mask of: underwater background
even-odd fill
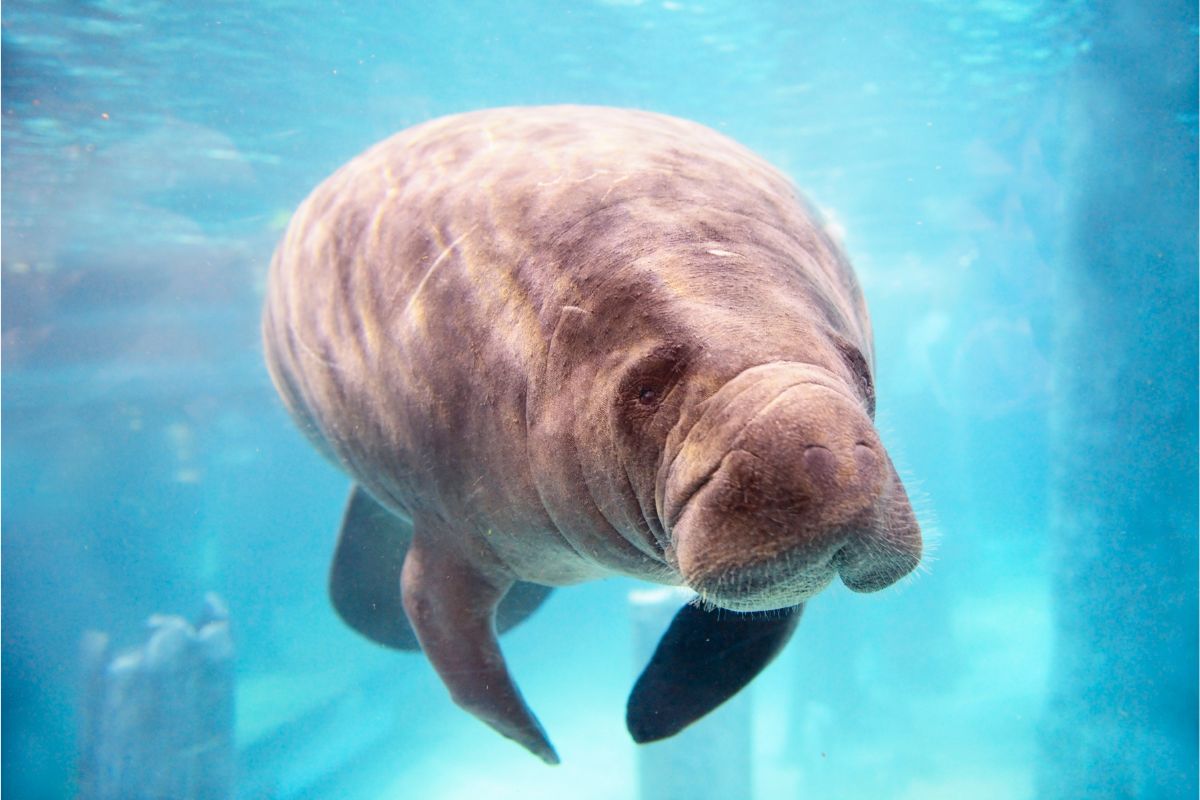
[[[447,113],[507,104],[590,103],[651,109],[700,121],[744,143],[789,174],[840,231],[870,302],[876,339],[878,424],[934,545],[920,574],[876,595],[854,595],[838,584],[812,600],[787,651],[751,687],[750,761],[756,798],[1195,798],[1197,789],[1197,309],[1196,6],[1183,2],[1004,0],[757,2],[722,0],[551,2],[5,2],[3,6],[3,793],[30,800],[75,794],[83,634],[103,630],[121,647],[140,643],[152,613],[196,615],[210,590],[227,603],[236,655],[237,798],[635,798],[639,756],[623,727],[624,700],[641,666],[628,594],[639,585],[619,579],[557,590],[541,611],[502,641],[512,669],[564,759],[549,769],[454,706],[422,656],[380,650],[340,623],[326,599],[326,572],[349,481],[318,456],[288,420],[263,368],[257,323],[268,261],[293,208],[331,170],[395,130]]]

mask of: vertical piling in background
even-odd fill
[[[151,633],[146,643],[129,652],[113,653],[107,635],[89,632],[83,640],[83,694],[80,717],[79,800],[228,800],[233,796],[235,765],[233,648],[225,607],[214,594],[206,598],[205,610],[194,626],[178,616],[157,616],[150,618]]]
[[[1058,277],[1058,322],[1052,426],[1052,531],[1054,554],[1055,650],[1038,782],[1039,797],[1047,799],[1196,798],[1197,696],[1197,310],[1196,5],[1182,0],[1098,0],[1087,49],[1078,56],[1071,101],[1067,243]]]
[[[675,736],[659,742],[638,746],[637,755],[639,797],[643,800],[750,800],[753,794],[752,763],[752,709],[749,687],[705,717]],[[675,614],[692,596],[689,591],[665,588],[630,592],[629,599],[633,627],[636,668],[639,673],[649,661],[661,637]]]

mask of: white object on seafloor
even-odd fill
[[[201,615],[194,625],[178,615],[153,615],[148,622],[151,632],[146,642],[133,650],[114,654],[108,635],[93,631],[86,633],[82,645],[83,691],[80,718],[80,753],[77,800],[146,800],[169,797],[190,800],[229,800],[233,797],[235,772],[233,643],[229,631],[228,612],[219,597],[209,592]]]

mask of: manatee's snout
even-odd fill
[[[914,569],[921,556],[921,535],[904,489],[864,407],[841,380],[827,371],[805,365],[771,365],[748,370],[705,401],[706,407],[666,471],[662,499],[678,566],[687,584],[715,605],[740,611],[794,606],[822,590],[837,573],[850,589],[867,592],[884,588]]]

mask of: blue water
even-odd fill
[[[718,0],[477,3],[7,2],[3,5],[3,792],[14,798],[68,797],[73,792],[80,636],[94,628],[132,646],[153,612],[194,614],[210,589],[228,602],[237,646],[239,796],[261,798],[633,798],[637,756],[623,728],[624,699],[638,671],[626,602],[634,583],[616,580],[564,590],[504,642],[510,665],[565,761],[550,770],[454,707],[422,657],[381,651],[340,624],[325,599],[325,574],[348,482],[314,453],[286,417],[262,366],[257,323],[268,260],[291,211],[316,183],[363,148],[401,128],[443,114],[498,105],[579,102],[645,108],[698,120],[742,141],[788,173],[841,230],[873,311],[880,428],[934,545],[920,574],[875,596],[832,588],[812,602],[789,649],[752,687],[756,797],[906,798],[1195,797],[1196,779],[1195,9],[1189,5],[1021,0],[748,3]],[[1147,529],[1119,528],[1135,549],[1096,537],[1067,487],[1079,450],[1112,440],[1155,443],[1125,495],[1088,482],[1081,493],[1111,499]],[[1077,372],[1133,351],[1150,379],[1137,398],[1100,407],[1085,430],[1072,410],[1093,395]],[[1096,316],[1087,243],[1114,236],[1133,294],[1114,291],[1112,341],[1077,334]],[[1109,544],[1138,566],[1074,570],[1079,552],[1098,565]],[[1157,337],[1146,352],[1122,345],[1122,323]],[[1071,736],[1086,738],[1091,756],[1064,757]],[[1139,297],[1134,325],[1118,312],[1125,297]],[[1130,192],[1145,199],[1135,214],[1120,199]],[[1152,392],[1155,375],[1176,381]]]

